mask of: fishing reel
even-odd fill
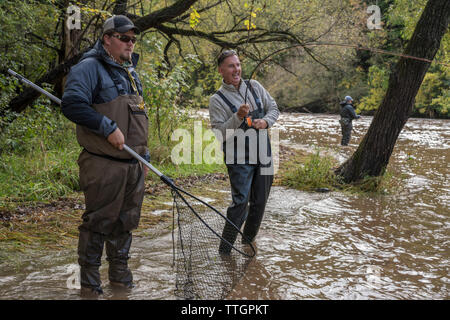
[[[249,129],[253,127],[253,120],[258,119],[262,119],[263,117],[263,116],[259,110],[256,109],[248,113],[248,114],[244,119],[244,128],[245,130]]]

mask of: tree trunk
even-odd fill
[[[60,64],[67,61],[75,56],[79,55],[79,48],[80,38],[82,35],[82,29],[69,29],[66,23],[67,16],[64,20],[63,30],[64,36],[63,35],[64,57],[59,62]],[[57,81],[55,87],[59,89],[55,93],[57,93],[62,97],[67,76],[66,74],[62,79],[62,81]]]
[[[394,148],[396,141],[412,110],[417,92],[431,63],[401,57],[389,79],[389,85],[385,96],[373,119],[367,133],[353,156],[336,170],[336,174],[343,177],[345,182],[353,182],[362,179],[366,176],[378,176],[383,174]],[[439,48],[441,40],[448,28],[450,13],[450,0],[429,0],[417,24],[413,35],[407,46],[404,54],[411,56],[432,60]]]

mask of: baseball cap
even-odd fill
[[[124,33],[130,30],[134,30],[135,34],[139,34],[141,32],[140,31],[133,23],[129,18],[123,15],[116,15],[112,17],[107,19],[103,25],[103,34],[107,32],[108,31],[113,30],[120,33]]]

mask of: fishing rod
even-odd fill
[[[247,46],[250,40],[250,33],[253,25],[252,20],[253,15],[254,1],[256,0],[252,0],[251,6],[250,9],[250,13],[247,28],[248,29],[247,40],[246,44]],[[248,91],[250,84],[251,86],[250,82],[252,77],[250,77],[249,80],[248,84],[246,87],[246,89],[244,99],[244,104],[248,103],[247,102]],[[251,126],[251,121],[250,119],[250,125],[248,126]]]
[[[177,196],[181,199],[189,209],[210,231],[233,249],[245,256],[251,258],[255,256],[256,250],[247,238],[233,222],[212,206],[204,201],[186,191],[175,185],[173,181],[162,173],[128,146],[123,143],[123,149],[128,153],[147,167],[153,172],[168,186],[172,189],[174,197]],[[192,198],[197,202],[196,204],[200,203],[208,208],[225,220],[236,233],[241,235],[242,239],[246,240],[251,249],[252,253],[245,252],[237,247],[219,234],[219,228],[216,230],[207,223],[203,219],[186,199],[186,197]],[[46,96],[59,105],[61,105],[61,99],[58,98],[14,71],[8,68],[7,72],[18,79]]]

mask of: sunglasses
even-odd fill
[[[128,43],[130,41],[134,44],[136,43],[137,39],[136,37],[132,37],[125,35],[113,35],[110,37],[114,37],[125,43]]]

